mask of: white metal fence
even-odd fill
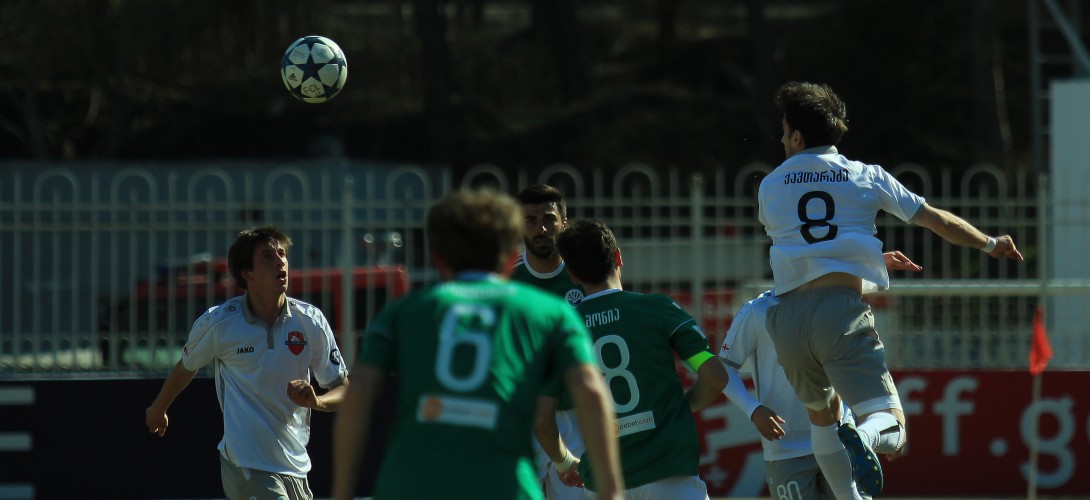
[[[345,308],[341,327],[355,331],[395,292],[388,288],[364,293],[330,277],[363,266],[400,264],[414,287],[434,281],[422,233],[429,203],[454,187],[489,185],[510,193],[537,181],[558,185],[568,196],[570,217],[597,217],[615,228],[625,257],[624,281],[630,290],[667,292],[684,304],[718,339],[736,308],[768,282],[767,240],[756,218],[756,188],[771,166],[756,163],[694,176],[637,164],[609,173],[563,165],[508,176],[503,169],[486,164],[471,169],[457,178],[447,169],[333,161],[323,162],[160,164],[19,164],[0,167],[0,378],[162,373],[175,362],[191,322],[209,305],[216,303],[225,278],[220,260],[236,233],[244,227],[274,223],[296,241],[289,256],[293,269],[329,269],[302,297],[330,310]],[[1043,227],[1035,180],[1022,174],[1011,180],[993,166],[979,165],[961,172],[945,171],[936,177],[920,166],[905,164],[890,171],[934,205],[954,211],[991,233],[1013,233],[1029,259],[1022,265],[992,260],[980,252],[952,247],[926,231],[887,216],[879,219],[879,234],[888,249],[900,249],[926,268],[921,274],[894,276],[894,290],[873,298],[892,367],[1024,368],[1034,308],[1057,293],[1063,320],[1049,328],[1057,352],[1052,366],[1083,368],[1090,366],[1090,353],[1085,338],[1090,311],[1083,283],[1041,288],[1041,265],[1048,233]]]

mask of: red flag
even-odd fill
[[[1029,356],[1029,370],[1032,375],[1039,375],[1044,371],[1053,354],[1052,349],[1047,336],[1043,318],[1043,307],[1038,306],[1035,314],[1033,334]]]

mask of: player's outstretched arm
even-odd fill
[[[594,364],[582,363],[568,369],[565,374],[565,381],[575,404],[577,417],[596,482],[596,493],[600,499],[621,499],[625,488],[621,472],[616,424],[616,419],[610,394],[604,383],[599,369]]]
[[[922,271],[923,267],[912,261],[900,251],[883,252],[883,256],[887,270],[898,270],[913,271],[917,272]]]
[[[697,369],[697,378],[694,384],[685,394],[686,398],[689,403],[692,412],[700,411],[714,401],[724,389],[728,382],[728,375],[722,363],[716,357],[708,357]]]
[[[925,204],[913,222],[930,230],[952,244],[972,248],[984,250],[991,256],[997,258],[1005,257],[1013,260],[1022,261],[1023,257],[1016,247],[1011,236],[1005,235],[993,238],[985,234],[968,222],[949,211],[935,208]],[[989,251],[988,246],[993,246]]]
[[[344,399],[340,405],[334,424],[333,449],[334,455],[333,497],[338,500],[349,500],[353,498],[356,487],[356,481],[363,453],[367,445],[371,423],[374,402],[380,393],[385,380],[384,372],[378,367],[371,365],[356,365],[351,372],[352,383],[348,385]]]
[[[148,431],[164,437],[168,424],[168,417],[166,412],[177,397],[191,382],[196,375],[196,371],[188,371],[180,359],[165,381],[157,397],[145,411],[146,423]]]

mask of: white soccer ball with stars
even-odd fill
[[[281,70],[282,79],[287,89],[295,97],[307,103],[319,103],[327,101],[337,95],[344,86],[347,76],[347,64],[344,54],[338,45],[332,40],[323,36],[311,35],[299,39],[289,46],[282,59]]]

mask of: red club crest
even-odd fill
[[[287,345],[290,352],[296,355],[300,355],[307,343],[302,332],[292,331],[288,335],[285,345]]]

